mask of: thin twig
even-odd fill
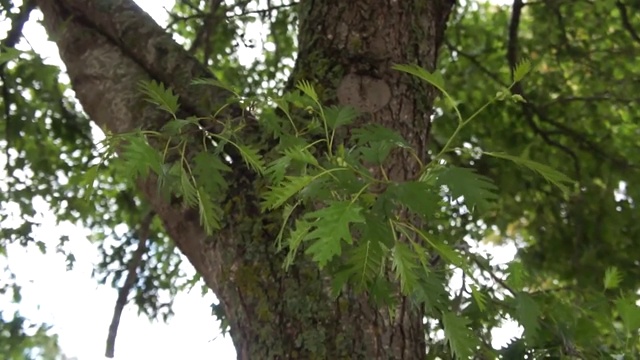
[[[621,19],[623,26],[627,31],[630,35],[634,41],[640,44],[640,37],[633,27],[629,20],[627,10],[625,5],[620,1],[616,1],[616,6],[618,9],[620,13]]]

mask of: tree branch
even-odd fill
[[[128,301],[128,297],[131,290],[137,281],[139,268],[142,262],[141,260],[147,249],[147,240],[149,237],[150,226],[155,215],[154,211],[150,211],[145,217],[141,223],[139,228],[136,232],[135,236],[138,240],[138,245],[127,265],[127,276],[123,285],[120,289],[117,298],[111,323],[109,329],[106,346],[105,357],[110,358],[114,358],[114,350],[117,333],[122,312]]]
[[[507,48],[507,60],[510,67],[512,79],[513,79],[514,71],[517,65],[518,40],[518,34],[522,9],[524,6],[523,0],[514,0],[512,8],[512,13],[509,26]],[[574,151],[568,147],[552,139],[549,134],[540,128],[536,123],[534,119],[534,112],[531,106],[526,103],[522,103],[521,105],[527,122],[530,126],[546,143],[559,149],[566,153],[572,159],[576,176],[580,179],[580,165],[578,157]],[[512,86],[512,93],[523,96],[526,99],[522,85],[519,81]]]
[[[0,80],[2,84],[1,94],[4,105],[4,114],[6,122],[5,129],[5,139],[7,143],[5,156],[7,157],[6,170],[8,176],[13,176],[13,172],[11,162],[11,157],[9,151],[11,147],[11,137],[13,121],[10,110],[12,102],[9,86],[5,72],[6,66],[5,62],[0,65]],[[14,48],[22,37],[22,31],[25,24],[29,19],[31,11],[35,9],[36,5],[35,0],[27,0],[23,5],[19,13],[12,21],[12,26],[8,32],[6,38],[0,42],[0,48]],[[9,191],[13,191],[10,186]]]
[[[616,1],[616,6],[618,9],[620,13],[621,19],[623,26],[627,31],[630,35],[634,41],[640,44],[640,37],[631,24],[628,15],[626,7],[620,0]]]

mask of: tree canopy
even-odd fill
[[[277,255],[280,268],[270,268],[255,255],[255,264],[240,271],[225,269],[232,282],[289,302],[287,289],[265,287],[259,276],[291,278],[318,271],[330,279],[327,283],[299,287],[315,293],[330,289],[318,298],[335,302],[348,313],[361,293],[393,320],[399,304],[421,308],[427,358],[635,358],[640,356],[640,309],[637,304],[640,273],[640,212],[636,205],[640,175],[640,64],[640,4],[629,0],[515,0],[507,6],[483,1],[458,1],[433,35],[441,44],[435,66],[413,60],[394,64],[390,70],[409,83],[425,101],[425,124],[403,132],[369,116],[379,109],[369,103],[341,103],[359,90],[338,86],[326,79],[349,76],[324,56],[313,59],[311,47],[329,48],[326,43],[311,36],[308,1],[176,1],[165,30],[196,62],[172,67],[174,49],[159,34],[148,48],[120,45],[133,66],[143,67],[154,76],[134,78],[121,62],[114,65],[146,101],[119,104],[160,123],[145,119],[134,129],[107,122],[95,126],[97,110],[84,109],[74,96],[104,97],[109,94],[74,94],[63,69],[48,64],[36,52],[16,50],[24,24],[36,10],[36,2],[1,0],[2,16],[12,24],[1,45],[0,143],[4,151],[5,170],[0,185],[0,255],[5,257],[7,244],[18,243],[36,250],[65,252],[71,270],[75,257],[64,248],[69,239],[35,239],[39,210],[35,203],[43,200],[60,221],[90,228],[102,257],[94,273],[96,280],[120,289],[122,306],[129,300],[150,318],[170,318],[172,296],[191,287],[214,283],[201,271],[215,261],[195,260],[186,244],[175,239],[165,220],[157,216],[160,201],[182,205],[208,236],[246,234]],[[0,351],[19,359],[34,348],[57,350],[42,328],[34,336],[25,336],[21,317],[11,320],[0,316]],[[91,15],[101,9],[66,1],[109,38],[134,45],[129,31]],[[501,349],[493,349],[491,330],[507,321],[517,321],[525,331]],[[515,259],[500,265],[479,248],[517,246]],[[212,305],[213,314],[234,337],[235,316],[222,303]],[[330,355],[328,345],[300,338],[307,351]],[[124,0],[112,2],[125,9],[114,18],[142,21]],[[192,278],[179,271],[184,252],[200,273]],[[260,199],[227,196],[252,183]],[[2,294],[12,294],[19,303],[19,284],[3,280]],[[242,215],[250,220],[238,223],[252,228],[225,229],[225,223]],[[412,177],[399,174],[393,164],[411,162]],[[49,36],[63,48],[66,34],[54,33],[48,23]],[[247,47],[261,49],[256,60],[242,59]],[[313,313],[305,318],[322,319],[324,307],[298,310]],[[235,241],[247,257],[254,256],[244,237]],[[346,21],[327,9],[326,23]],[[225,118],[204,124],[201,120],[214,113]],[[55,11],[43,8],[45,21],[53,21]],[[157,184],[140,185],[149,176],[157,178]],[[149,66],[138,58],[157,56]],[[271,309],[256,310],[268,320]],[[364,70],[369,59],[355,60]],[[214,260],[226,264],[226,252]]]

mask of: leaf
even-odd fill
[[[217,79],[209,78],[199,78],[194,80],[193,79],[192,84],[197,85],[205,85],[212,86],[224,89],[237,96],[239,96],[239,91],[230,85],[224,83]]]
[[[431,73],[417,65],[413,64],[407,65],[397,64],[392,66],[392,69],[398,70],[415,76],[429,83],[440,90],[445,91],[444,87],[445,81],[440,72]]]
[[[354,223],[364,223],[365,219],[361,213],[362,209],[361,207],[349,201],[330,201],[325,208],[305,214],[304,218],[311,221],[314,229],[305,236],[305,241],[314,241],[307,249],[306,253],[312,255],[312,259],[317,262],[321,269],[335,256],[341,254],[341,241],[352,244],[352,239],[350,225]]]
[[[546,165],[524,158],[501,153],[488,152],[484,152],[484,154],[498,158],[509,160],[519,165],[524,166],[544,177],[548,181],[560,189],[564,194],[571,192],[567,185],[573,185],[575,182],[564,174]]]
[[[283,111],[285,115],[289,118],[291,117],[290,111],[290,107],[288,102],[284,99],[280,98],[276,98],[271,100],[277,105],[278,109],[279,108]]]
[[[418,233],[421,237],[424,240],[431,246],[446,260],[452,264],[460,268],[465,269],[467,266],[464,260],[461,255],[457,252],[450,246],[446,244],[437,237],[437,235],[432,235],[425,232],[419,229]]]
[[[527,102],[522,95],[518,94],[515,94],[511,95],[512,102],[513,101],[517,103],[525,103]]]
[[[276,238],[276,247],[277,251],[282,250],[282,240],[285,230],[288,226],[287,225],[289,224],[291,215],[292,215],[294,210],[299,206],[300,202],[299,202],[294,205],[285,204],[282,214],[283,221],[278,234]]]
[[[360,128],[354,129],[352,138],[360,145],[383,142],[388,143],[401,148],[411,148],[410,144],[399,134],[392,130],[377,124],[369,124]]]
[[[387,192],[390,192],[390,197],[425,219],[431,218],[436,213],[440,211],[440,206],[439,204],[442,200],[438,188],[431,186],[425,182],[412,181],[395,184],[387,189]]]
[[[616,308],[623,322],[625,329],[629,332],[634,332],[640,329],[640,307],[637,306],[635,299],[621,298],[615,301]]]
[[[265,165],[262,157],[257,150],[252,147],[246,146],[248,145],[238,144],[237,147],[242,157],[245,162],[251,169],[260,174],[264,173],[264,169]]]
[[[514,82],[518,82],[522,80],[531,70],[531,65],[530,61],[526,60],[524,60],[517,64],[514,70],[513,71],[513,80]]]
[[[294,146],[296,147],[291,147],[284,150],[283,152],[285,156],[293,160],[312,165],[319,166],[319,164],[317,160],[306,147],[298,146]]]
[[[14,48],[4,47],[0,53],[0,65],[1,65],[10,61],[18,59],[22,52]]]
[[[323,109],[324,114],[327,125],[332,130],[342,126],[351,124],[359,115],[358,111],[354,108],[350,106],[331,106]]]
[[[198,125],[198,118],[191,117],[187,119],[175,119],[168,122],[162,127],[162,131],[170,135],[177,135],[181,133],[182,128],[188,125]]]
[[[464,203],[471,212],[474,207],[481,211],[488,209],[491,205],[491,201],[497,199],[495,192],[497,188],[489,178],[476,174],[474,169],[451,166],[443,169],[437,176],[436,185],[448,187],[452,197],[455,199],[461,196],[464,197]]]
[[[180,184],[180,192],[186,204],[190,206],[196,206],[199,202],[198,196],[198,192],[193,181],[193,178],[183,169],[181,169]]]
[[[165,88],[164,84],[160,82],[156,82],[155,80],[140,82],[140,87],[143,93],[148,96],[147,101],[157,105],[160,108],[174,115],[176,114],[179,106],[178,101],[179,97],[173,94],[172,90],[169,88]]]
[[[314,178],[311,176],[305,175],[300,177],[292,176],[286,176],[283,182],[276,186],[270,187],[269,189],[263,197],[264,200],[262,204],[263,211],[267,209],[275,209],[283,205],[288,200],[295,195],[312,182]]]
[[[521,292],[517,294],[515,299],[516,303],[516,319],[524,328],[524,336],[529,340],[535,339],[539,330],[539,316],[541,315],[539,307],[530,295]]]
[[[385,252],[378,241],[366,240],[360,246],[355,248],[352,257],[354,265],[360,265],[358,266],[354,266],[354,270],[356,270],[357,280],[361,286],[369,283],[381,273]]]
[[[265,174],[268,180],[272,183],[276,183],[280,182],[284,179],[287,169],[291,163],[291,158],[285,156],[281,156],[274,160],[269,164],[267,166],[265,170]]]
[[[347,260],[346,273],[355,280],[356,284],[359,288],[366,288],[378,277],[382,270],[382,266],[385,252],[382,248],[379,242],[372,240],[364,240],[350,252]]]
[[[122,159],[125,166],[125,170],[133,177],[140,175],[144,177],[148,176],[150,170],[157,174],[161,174],[163,162],[160,152],[150,146],[142,136],[136,135],[125,136],[126,140],[126,144],[123,146]]]
[[[452,353],[459,359],[468,359],[475,353],[478,342],[474,335],[468,327],[470,322],[468,319],[456,314],[449,312],[443,312],[442,321],[446,338]]]
[[[220,229],[220,222],[222,210],[217,206],[213,202],[211,197],[203,190],[205,189],[200,188],[197,193],[198,200],[198,204],[200,216],[200,222],[203,227],[208,235],[213,234],[214,230]]]
[[[318,96],[315,90],[311,84],[308,81],[304,80],[300,80],[296,86],[296,88],[300,89],[303,93],[312,99],[316,102],[318,102]]]
[[[204,151],[198,153],[193,160],[192,172],[195,179],[196,184],[209,194],[210,196],[220,195],[224,193],[228,187],[228,185],[224,178],[222,173],[231,171],[230,167],[224,163],[220,157]]]
[[[391,248],[394,244],[394,236],[392,228],[384,217],[380,216],[374,212],[371,211],[364,214],[366,222],[365,221],[362,238],[364,240],[371,240],[379,243],[386,249]]]
[[[292,264],[298,249],[300,245],[309,232],[312,226],[312,224],[306,221],[296,220],[294,230],[291,230],[290,235],[287,242],[288,243],[289,251],[285,260],[284,265],[285,269],[289,267]]]
[[[483,312],[486,310],[486,306],[487,302],[486,295],[478,290],[478,288],[474,285],[470,285],[471,293],[471,294],[479,309]]]
[[[527,275],[521,262],[519,261],[513,261],[509,263],[507,271],[508,275],[507,279],[507,283],[514,289],[518,290],[523,289]]]
[[[94,184],[98,176],[98,172],[100,167],[100,163],[92,166],[88,168],[88,170],[83,173],[81,178],[80,185],[85,187],[86,191],[83,197],[84,200],[89,200],[94,192]]]
[[[371,124],[360,128],[354,129],[352,139],[362,147],[358,150],[362,153],[365,161],[376,164],[381,164],[385,161],[391,150],[395,147],[406,148],[410,148],[410,145],[397,133],[391,130],[376,124]]]
[[[419,267],[417,263],[417,259],[413,251],[405,243],[396,242],[392,250],[392,265],[398,279],[400,279],[401,290],[406,295],[412,292],[415,288],[418,281],[419,273]]]
[[[613,289],[617,288],[620,284],[622,280],[622,275],[618,269],[617,267],[613,266],[611,267],[610,267],[605,270],[604,283],[604,289]]]

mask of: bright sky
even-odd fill
[[[53,249],[60,235],[70,235],[69,249],[75,254],[77,261],[73,271],[66,271],[64,256],[53,251],[43,256],[33,247],[25,248],[17,244],[8,248],[8,264],[17,277],[18,283],[23,286],[23,299],[19,306],[2,302],[0,308],[9,313],[16,309],[29,319],[54,325],[52,331],[59,335],[61,347],[66,355],[81,360],[103,359],[107,332],[111,319],[117,291],[107,286],[98,286],[95,280],[91,278],[93,263],[98,261],[98,252],[87,239],[89,231],[68,224],[56,225],[53,215],[45,211],[42,220],[42,224],[35,237],[45,242]],[[159,322],[150,322],[144,317],[139,317],[133,305],[126,307],[121,319],[115,350],[117,360],[161,359],[236,359],[235,351],[229,337],[223,338],[218,331],[218,325],[211,313],[210,304],[215,300],[212,294],[202,297],[198,288],[189,294],[180,294],[176,297],[174,306],[175,316],[166,324]],[[36,10],[25,27],[24,32],[28,45],[24,41],[17,47],[24,50],[32,47],[52,64],[63,66],[54,43],[47,41],[47,34],[34,20],[42,14]],[[135,1],[161,24],[165,24],[166,10],[172,8],[173,0],[137,0]],[[522,331],[512,324],[495,332],[496,337],[503,339],[493,345],[502,345],[506,339]],[[512,259],[514,248],[501,253],[500,263]],[[246,50],[241,59],[253,59],[257,54]],[[0,157],[0,169],[4,169],[6,158]],[[40,207],[46,210],[47,204],[40,200]],[[5,26],[0,25],[0,33],[4,33]],[[0,170],[0,179],[5,176]]]

